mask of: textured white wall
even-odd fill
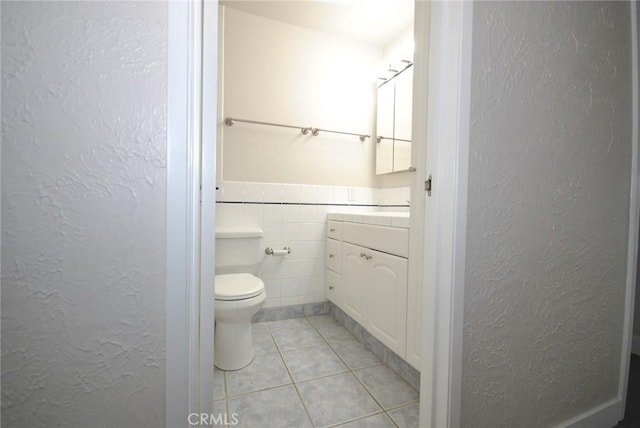
[[[552,426],[617,396],[626,274],[631,142],[630,4],[623,2],[477,2],[474,9],[467,259],[464,315],[462,425],[466,427]]]
[[[69,426],[156,427],[164,425],[164,337],[166,141],[166,83],[167,10],[163,2],[2,2],[2,422],[7,426]]]

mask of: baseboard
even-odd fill
[[[331,312],[338,323],[342,325],[382,361],[399,375],[416,390],[420,391],[420,373],[406,361],[373,336],[363,327],[350,317],[343,311],[332,303],[330,302]]]
[[[325,315],[330,313],[329,301],[312,303],[286,306],[269,308],[263,308],[251,318],[253,323],[275,321],[308,316],[321,315]]]
[[[632,347],[631,351],[633,354],[640,355],[640,336],[638,336],[634,335],[632,338]]]
[[[613,427],[619,423],[622,409],[622,400],[616,398],[579,415],[563,423],[558,425],[558,427],[575,428],[602,428]]]

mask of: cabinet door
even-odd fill
[[[412,129],[413,77],[413,68],[411,67],[403,72],[394,79],[396,83],[394,127],[393,168],[394,171],[402,171],[408,169],[411,164],[411,149]]]
[[[406,349],[407,271],[407,259],[368,249],[366,251],[369,266],[365,292],[367,297],[367,323],[366,328],[378,339],[401,357],[405,359]]]
[[[395,86],[393,82],[388,82],[378,88],[377,99],[377,116],[376,137],[383,137],[376,145],[376,174],[390,173],[393,169],[393,164],[394,108]]]
[[[398,75],[393,80],[395,83],[395,103],[394,126],[394,139],[412,140],[412,114],[413,92],[413,67],[410,67]]]
[[[342,309],[343,308],[342,295],[342,279],[340,275],[329,269],[326,269],[326,288],[325,292],[327,299],[333,303],[337,306]]]
[[[393,80],[378,88],[377,97],[377,121],[376,132],[377,136],[383,136],[390,139],[394,138],[394,109],[395,89]]]
[[[366,296],[367,290],[365,286],[368,276],[369,267],[363,254],[368,250],[364,248],[343,242],[342,254],[343,252],[342,289],[342,297],[343,309],[350,317],[363,326],[365,326],[366,308]]]

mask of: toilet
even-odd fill
[[[251,329],[251,318],[260,308],[267,297],[263,281],[256,276],[262,257],[261,247],[262,231],[259,227],[216,227],[216,234],[215,319],[215,337],[214,360],[215,366],[222,370],[238,370],[250,364],[254,357]]]

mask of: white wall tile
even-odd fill
[[[243,204],[243,224],[245,225],[252,226],[256,225],[261,226],[263,222],[263,204]]]
[[[263,219],[264,223],[282,223],[282,205],[270,204],[265,204],[263,207]]]
[[[281,297],[285,297],[298,296],[302,294],[299,286],[300,280],[297,278],[291,278],[287,279],[283,279],[281,287]]]
[[[318,203],[330,204],[334,203],[334,190],[333,186],[318,186]]]
[[[300,222],[301,205],[282,205],[282,223],[296,223]]]
[[[375,189],[371,188],[359,188],[358,191],[359,199],[358,197],[357,202],[360,204],[366,204],[368,205],[376,203],[376,196]]]
[[[224,193],[223,184],[221,183],[217,183],[216,195],[216,201],[219,202],[225,201],[224,200]]]
[[[224,204],[220,203],[216,203],[216,214],[215,212],[216,219],[215,217],[216,226],[222,225],[223,224]]]
[[[282,203],[282,185],[275,183],[264,183],[263,190],[263,197],[265,203]]]
[[[318,243],[321,241],[299,241],[298,246],[299,251],[301,259],[311,259],[320,258],[324,257],[324,253],[323,248],[325,248]]]
[[[244,182],[244,202],[264,202],[264,183]]]
[[[262,227],[263,231],[264,241],[267,242],[278,242],[282,241],[282,223],[263,223]]]
[[[303,277],[299,279],[299,295],[301,295],[312,294],[313,290],[313,277],[309,276],[305,277]]]
[[[243,202],[244,200],[244,182],[227,181],[223,181],[224,197],[224,201]]]
[[[271,298],[267,297],[267,298],[263,304],[262,308],[270,308],[283,306],[281,302],[281,298]]]
[[[281,241],[299,241],[299,223],[282,223],[282,234]]]
[[[282,202],[287,203],[300,203],[301,197],[300,189],[300,185],[294,184],[282,184]]]
[[[264,281],[266,294],[268,299],[281,298],[281,285],[282,281],[278,279],[273,279]]]
[[[409,198],[410,200],[410,187],[406,186],[402,187],[399,187],[383,189],[380,190],[380,205],[406,205]]]
[[[271,280],[281,280],[279,273],[280,266],[276,263],[265,262],[262,266],[262,278],[264,281]],[[268,258],[264,260],[270,260]]]
[[[326,239],[326,222],[321,222],[323,223],[315,223],[316,225],[316,241],[322,240]]]
[[[319,186],[311,185],[300,185],[300,203],[318,203],[319,191]]]
[[[288,306],[300,304],[302,300],[300,296],[293,296],[291,297],[284,297],[280,299],[280,302],[281,306]]]
[[[242,226],[243,222],[244,209],[242,204],[231,204],[225,203],[222,208],[223,214],[222,213],[223,222],[222,224],[229,226]]]
[[[312,284],[312,288],[308,294],[317,295],[324,295],[325,291],[325,276],[323,275],[321,276],[314,276]]]
[[[317,258],[318,259],[310,259],[302,261],[300,265],[300,270],[311,274],[311,276],[319,276],[324,274],[325,270],[325,260]]]
[[[320,294],[299,296],[299,304],[311,303],[322,302],[327,300],[323,292]]]
[[[334,186],[334,203],[339,204],[346,204],[349,202],[348,199],[348,188],[346,187],[338,186]]]
[[[302,241],[318,241],[318,234],[317,230],[316,223],[299,223],[299,239]]]
[[[280,278],[284,279],[295,278],[300,276],[300,264],[298,260],[284,258],[284,260],[279,265],[280,267],[278,271]]]

